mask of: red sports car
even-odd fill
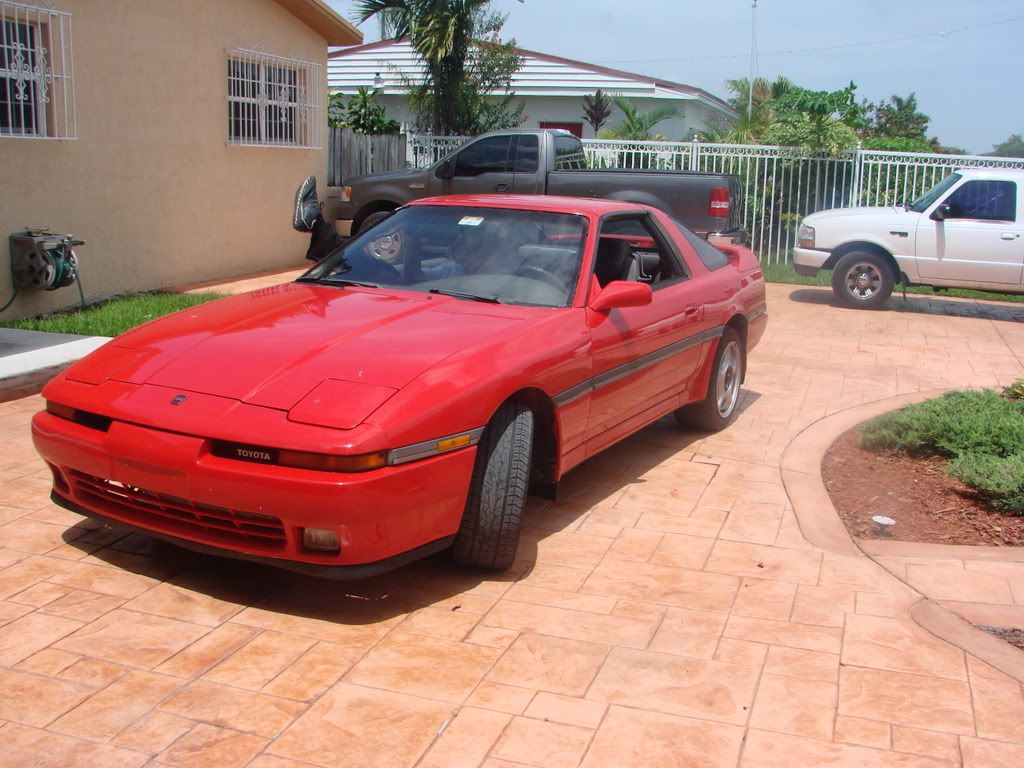
[[[504,195],[436,198],[415,202],[349,241],[293,283],[216,301],[148,323],[110,342],[50,382],[43,391],[47,409],[33,417],[34,443],[53,471],[53,500],[61,506],[204,551],[335,577],[371,575],[450,546],[457,562],[493,568],[507,567],[514,560],[527,491],[551,492],[573,466],[670,412],[704,431],[723,428],[736,417],[747,354],[765,332],[766,314],[764,280],[755,255],[741,246],[714,247],[656,209],[617,201]]]

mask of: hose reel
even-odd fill
[[[44,229],[29,229],[10,235],[13,280],[15,289],[26,288],[53,290],[72,285],[78,277],[78,261],[73,246],[82,245],[84,241],[74,239],[71,235],[53,234]]]
[[[9,237],[14,294],[8,302],[0,308],[0,312],[10,306],[22,288],[27,288],[50,291],[69,286],[77,282],[82,306],[86,307],[79,275],[79,264],[74,248],[85,243],[69,234],[50,233],[46,228],[28,228],[24,231],[12,233]]]

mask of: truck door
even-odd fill
[[[544,194],[546,172],[540,165],[539,137],[534,134],[521,134],[516,136],[513,145],[513,151],[514,191],[518,194]]]
[[[981,179],[968,179],[926,211],[919,220],[916,244],[916,260],[920,278],[999,286],[1020,286],[1024,267],[1024,228],[1019,209],[1020,198],[1016,181]],[[942,205],[950,206],[942,220],[934,220],[931,215]]]
[[[512,191],[515,177],[511,165],[512,135],[495,135],[481,138],[464,146],[453,156],[454,164],[454,176],[450,179],[438,179],[435,173],[430,176],[430,194],[435,195],[497,193],[508,193]]]

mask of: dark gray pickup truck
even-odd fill
[[[734,175],[695,172],[623,169],[587,170],[581,140],[565,132],[550,130],[526,131],[494,131],[471,140],[428,169],[378,173],[350,179],[343,188],[337,226],[341,235],[351,235],[373,224],[398,207],[419,198],[442,195],[496,193],[539,194],[606,198],[646,204],[663,210],[700,235],[721,234],[745,243],[746,235],[740,223],[740,180]]]

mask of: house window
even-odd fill
[[[321,149],[323,132],[320,97],[327,92],[321,65],[310,62],[239,49],[230,51],[227,62],[228,140],[230,144],[285,146]]]
[[[77,135],[71,54],[71,17],[68,13],[0,0],[0,137],[75,139]]]

